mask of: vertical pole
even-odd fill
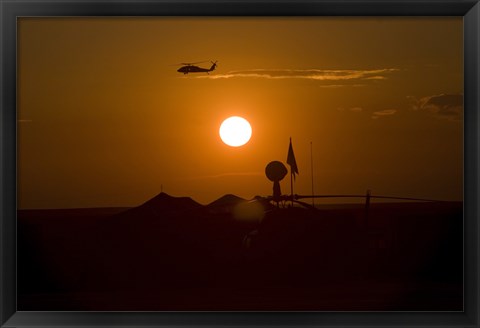
[[[293,173],[291,168],[291,204],[293,208]]]
[[[311,154],[311,182],[312,196],[314,196],[314,183],[313,166],[313,149],[312,142],[310,142]],[[315,207],[314,200],[316,198],[312,197],[312,206]]]

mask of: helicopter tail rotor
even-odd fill
[[[212,62],[214,61],[211,61],[212,65],[210,69],[210,71],[216,70],[215,69],[217,66],[217,62],[219,61]]]

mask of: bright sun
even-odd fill
[[[247,143],[250,139],[252,134],[252,130],[251,126],[248,121],[241,117],[236,116],[232,116],[223,121],[220,127],[219,133],[221,138],[224,143],[230,146],[234,147],[238,147],[243,145]]]

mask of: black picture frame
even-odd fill
[[[225,1],[213,0],[148,0],[144,1],[126,0],[99,1],[65,0],[32,0],[26,1],[0,0],[1,26],[1,63],[0,170],[0,236],[1,243],[0,288],[0,327],[119,326],[153,327],[200,326],[313,326],[317,327],[344,326],[475,327],[480,326],[479,303],[479,202],[480,119],[479,112],[480,5],[477,0],[369,0],[300,0]],[[207,16],[440,16],[463,16],[464,20],[464,155],[464,269],[464,312],[207,312],[18,312],[16,308],[16,33],[17,17],[35,16]]]

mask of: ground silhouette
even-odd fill
[[[316,210],[297,207],[277,208],[261,197],[247,201],[234,195],[226,195],[207,205],[202,205],[187,197],[175,197],[162,193],[135,208],[59,210],[18,210],[18,310],[225,310],[369,310],[418,310],[425,311],[462,310],[463,298],[463,215],[461,202],[371,203],[367,220],[363,205],[339,205],[321,206]],[[232,214],[240,204],[261,205],[265,213],[261,220],[240,220]]]

